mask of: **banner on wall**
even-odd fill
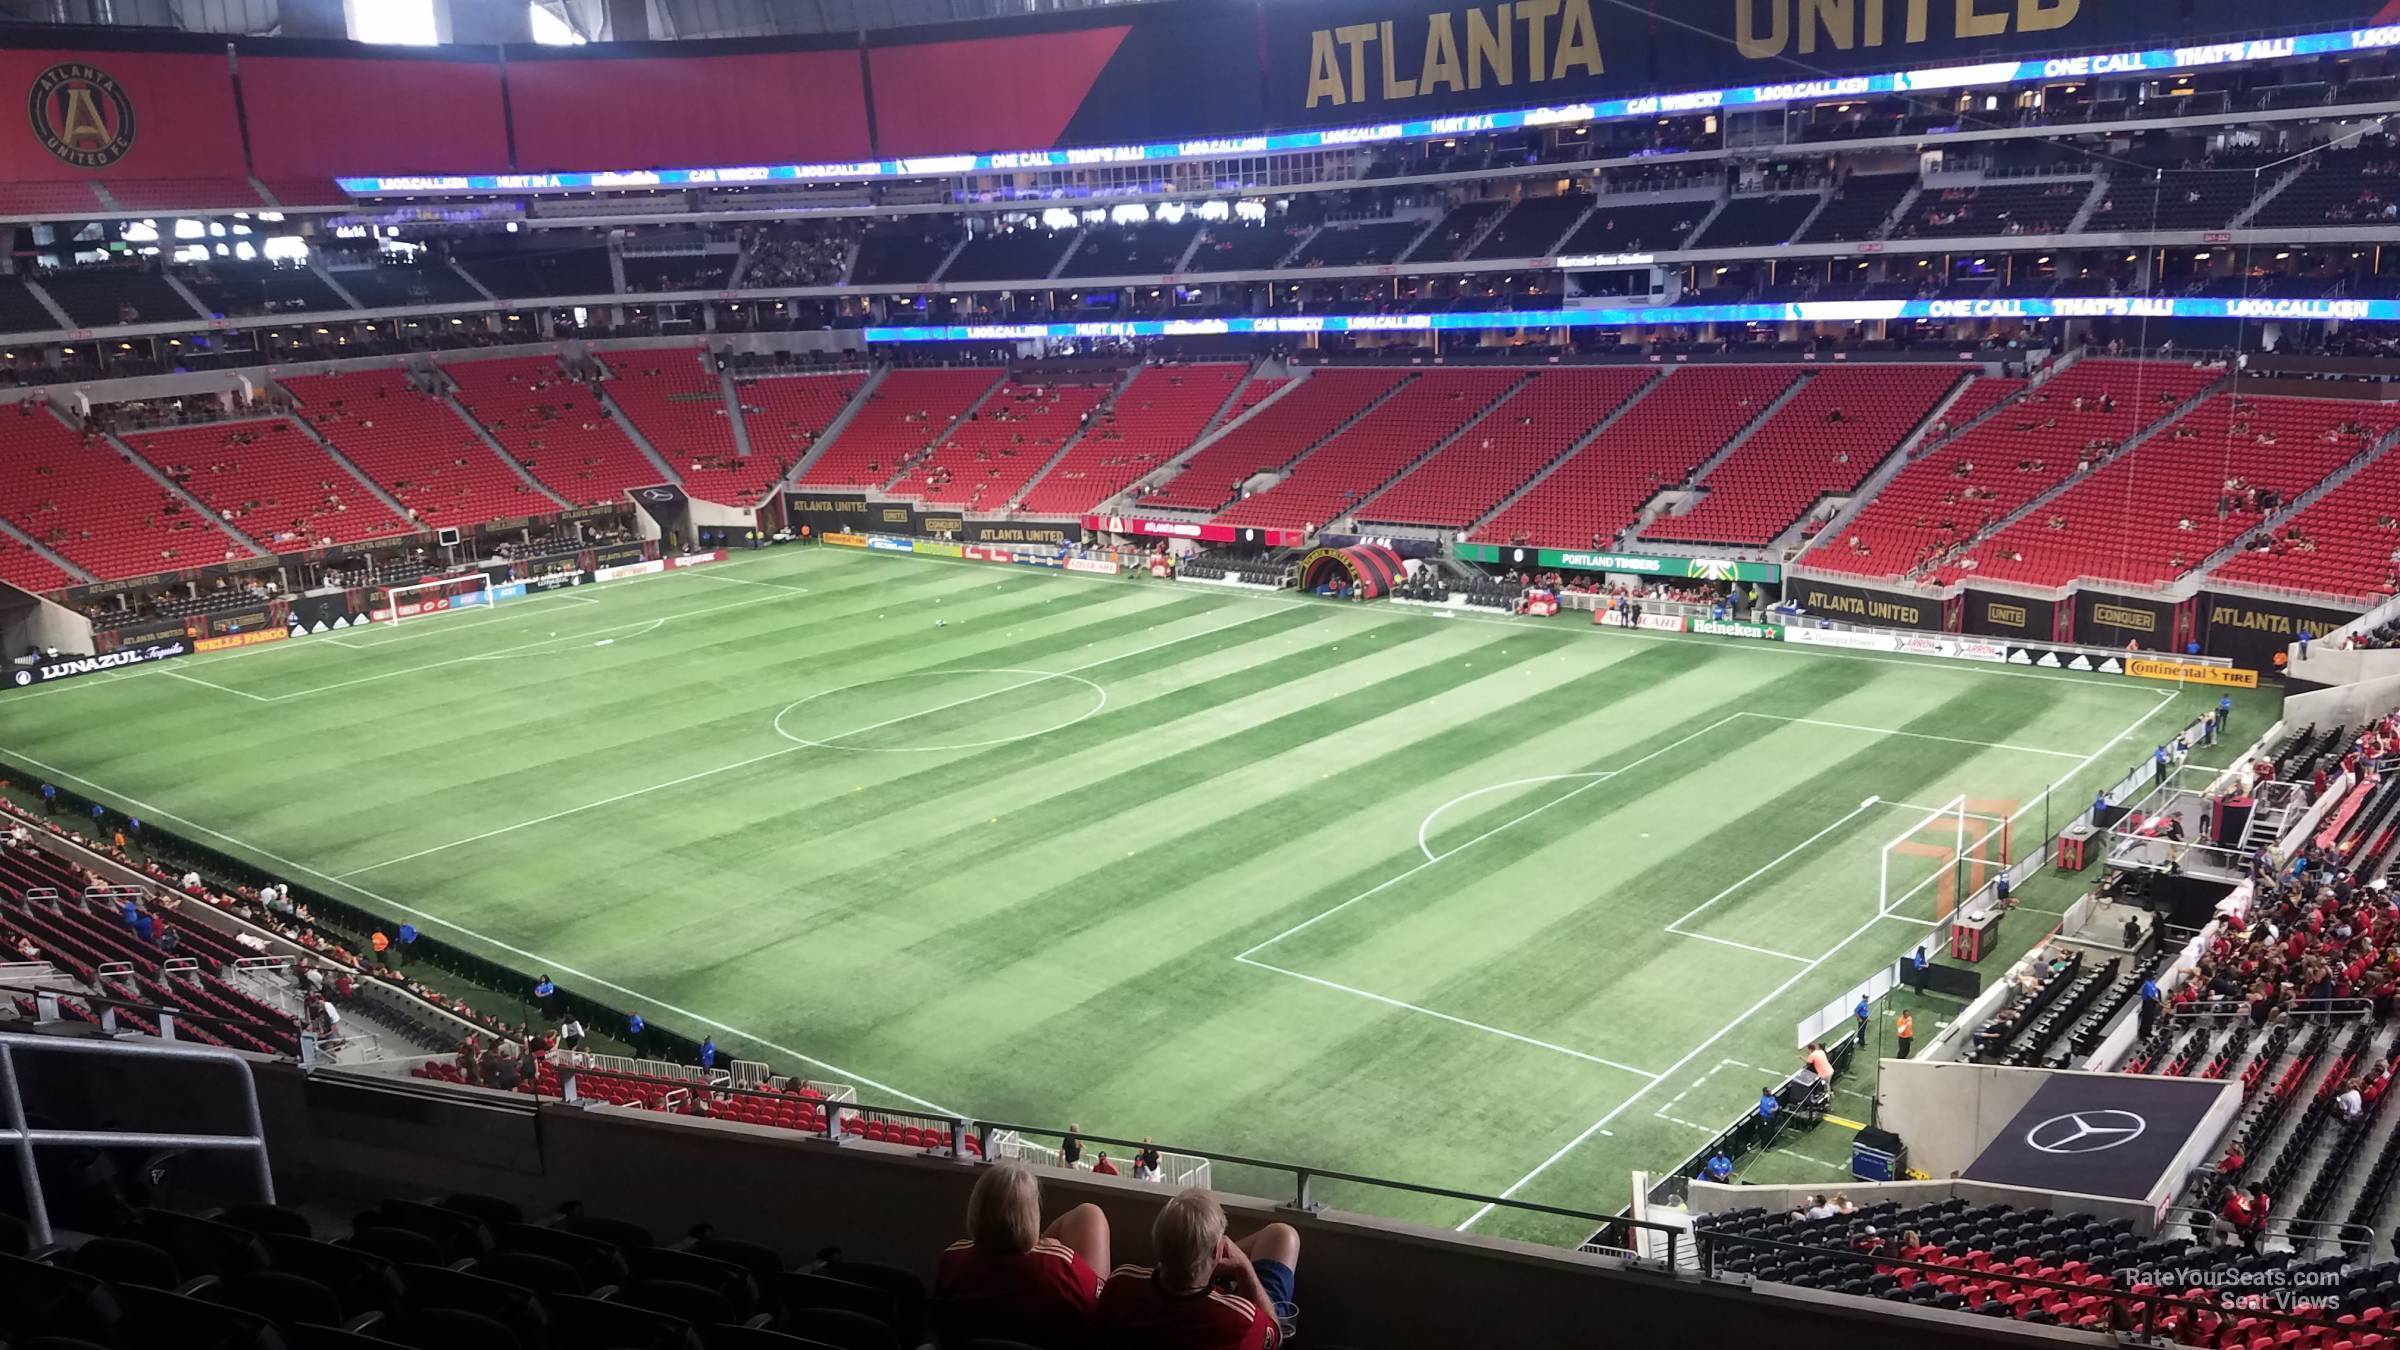
[[[1303,532],[1285,529],[1230,526],[1212,523],[1124,516],[1086,515],[1082,521],[1083,530],[1144,537],[1178,538],[1199,541],[1270,547],[1300,547],[1309,539]]]
[[[969,521],[964,524],[964,539],[971,543],[994,544],[1023,544],[1053,546],[1081,542],[1082,526],[1074,520],[1044,521]]]
[[[1808,614],[1878,627],[1939,631],[1942,627],[1942,603],[1938,600],[1855,585],[1827,582],[1811,578],[1794,580],[1786,590],[1786,600],[1800,605]]]
[[[2074,594],[2075,618],[2074,640],[2081,645],[2097,647],[2125,647],[2134,643],[2145,652],[2174,651],[2173,603],[2165,601],[2093,591],[2079,591]]]
[[[815,535],[838,531],[860,532],[870,526],[870,516],[866,496],[860,493],[833,493],[814,491],[789,491],[785,497],[787,519],[795,528],[805,523]]]
[[[1667,579],[1775,584],[1783,580],[1780,565],[1686,556],[1640,554],[1473,544],[1456,545],[1456,556],[1463,561],[1514,567],[1619,573]]]
[[[1978,635],[2041,641],[2048,641],[2055,633],[2056,601],[2009,595],[1969,589],[1964,594],[1964,631]]]
[[[2202,640],[2207,654],[2229,659],[2253,671],[2272,669],[2275,656],[2286,651],[2304,631],[2320,637],[2356,618],[2356,612],[2205,591],[2200,595]]]

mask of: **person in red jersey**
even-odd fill
[[[1179,1194],[1158,1212],[1152,1231],[1156,1267],[1124,1266],[1113,1271],[1100,1297],[1097,1340],[1101,1350],[1276,1350],[1282,1338],[1281,1324],[1295,1313],[1293,1299],[1300,1236],[1287,1224],[1272,1223],[1238,1244],[1227,1237],[1225,1212],[1208,1192],[1194,1187]]]
[[[1011,1161],[987,1167],[971,1193],[967,1214],[967,1237],[943,1251],[932,1291],[935,1325],[948,1343],[984,1338],[1018,1341],[1048,1350],[1080,1350],[1089,1344],[1103,1271],[1109,1267],[1109,1235],[1106,1217],[1092,1204],[1076,1206],[1042,1229],[1038,1180],[1026,1164]]]

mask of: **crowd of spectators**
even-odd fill
[[[744,288],[771,288],[839,285],[848,269],[850,252],[856,240],[856,230],[843,228],[845,221],[806,222],[795,226],[765,226],[746,233],[745,244],[751,257],[742,275]]]

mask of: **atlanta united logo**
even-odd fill
[[[135,134],[134,108],[119,84],[103,70],[86,63],[68,62],[54,65],[35,77],[29,97],[29,117],[34,134],[51,154],[67,164],[84,169],[100,169],[115,164],[131,150]]]

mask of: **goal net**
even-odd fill
[[[488,578],[482,572],[390,587],[386,591],[383,606],[372,614],[376,620],[396,623],[408,619],[434,615],[460,609],[491,606],[495,600]]]
[[[1928,811],[1909,828],[1881,846],[1879,865],[1879,914],[1943,922],[1951,917],[1961,900],[1978,892],[2012,862],[2010,818],[2018,804],[1999,800],[1975,799],[1962,795]]]

